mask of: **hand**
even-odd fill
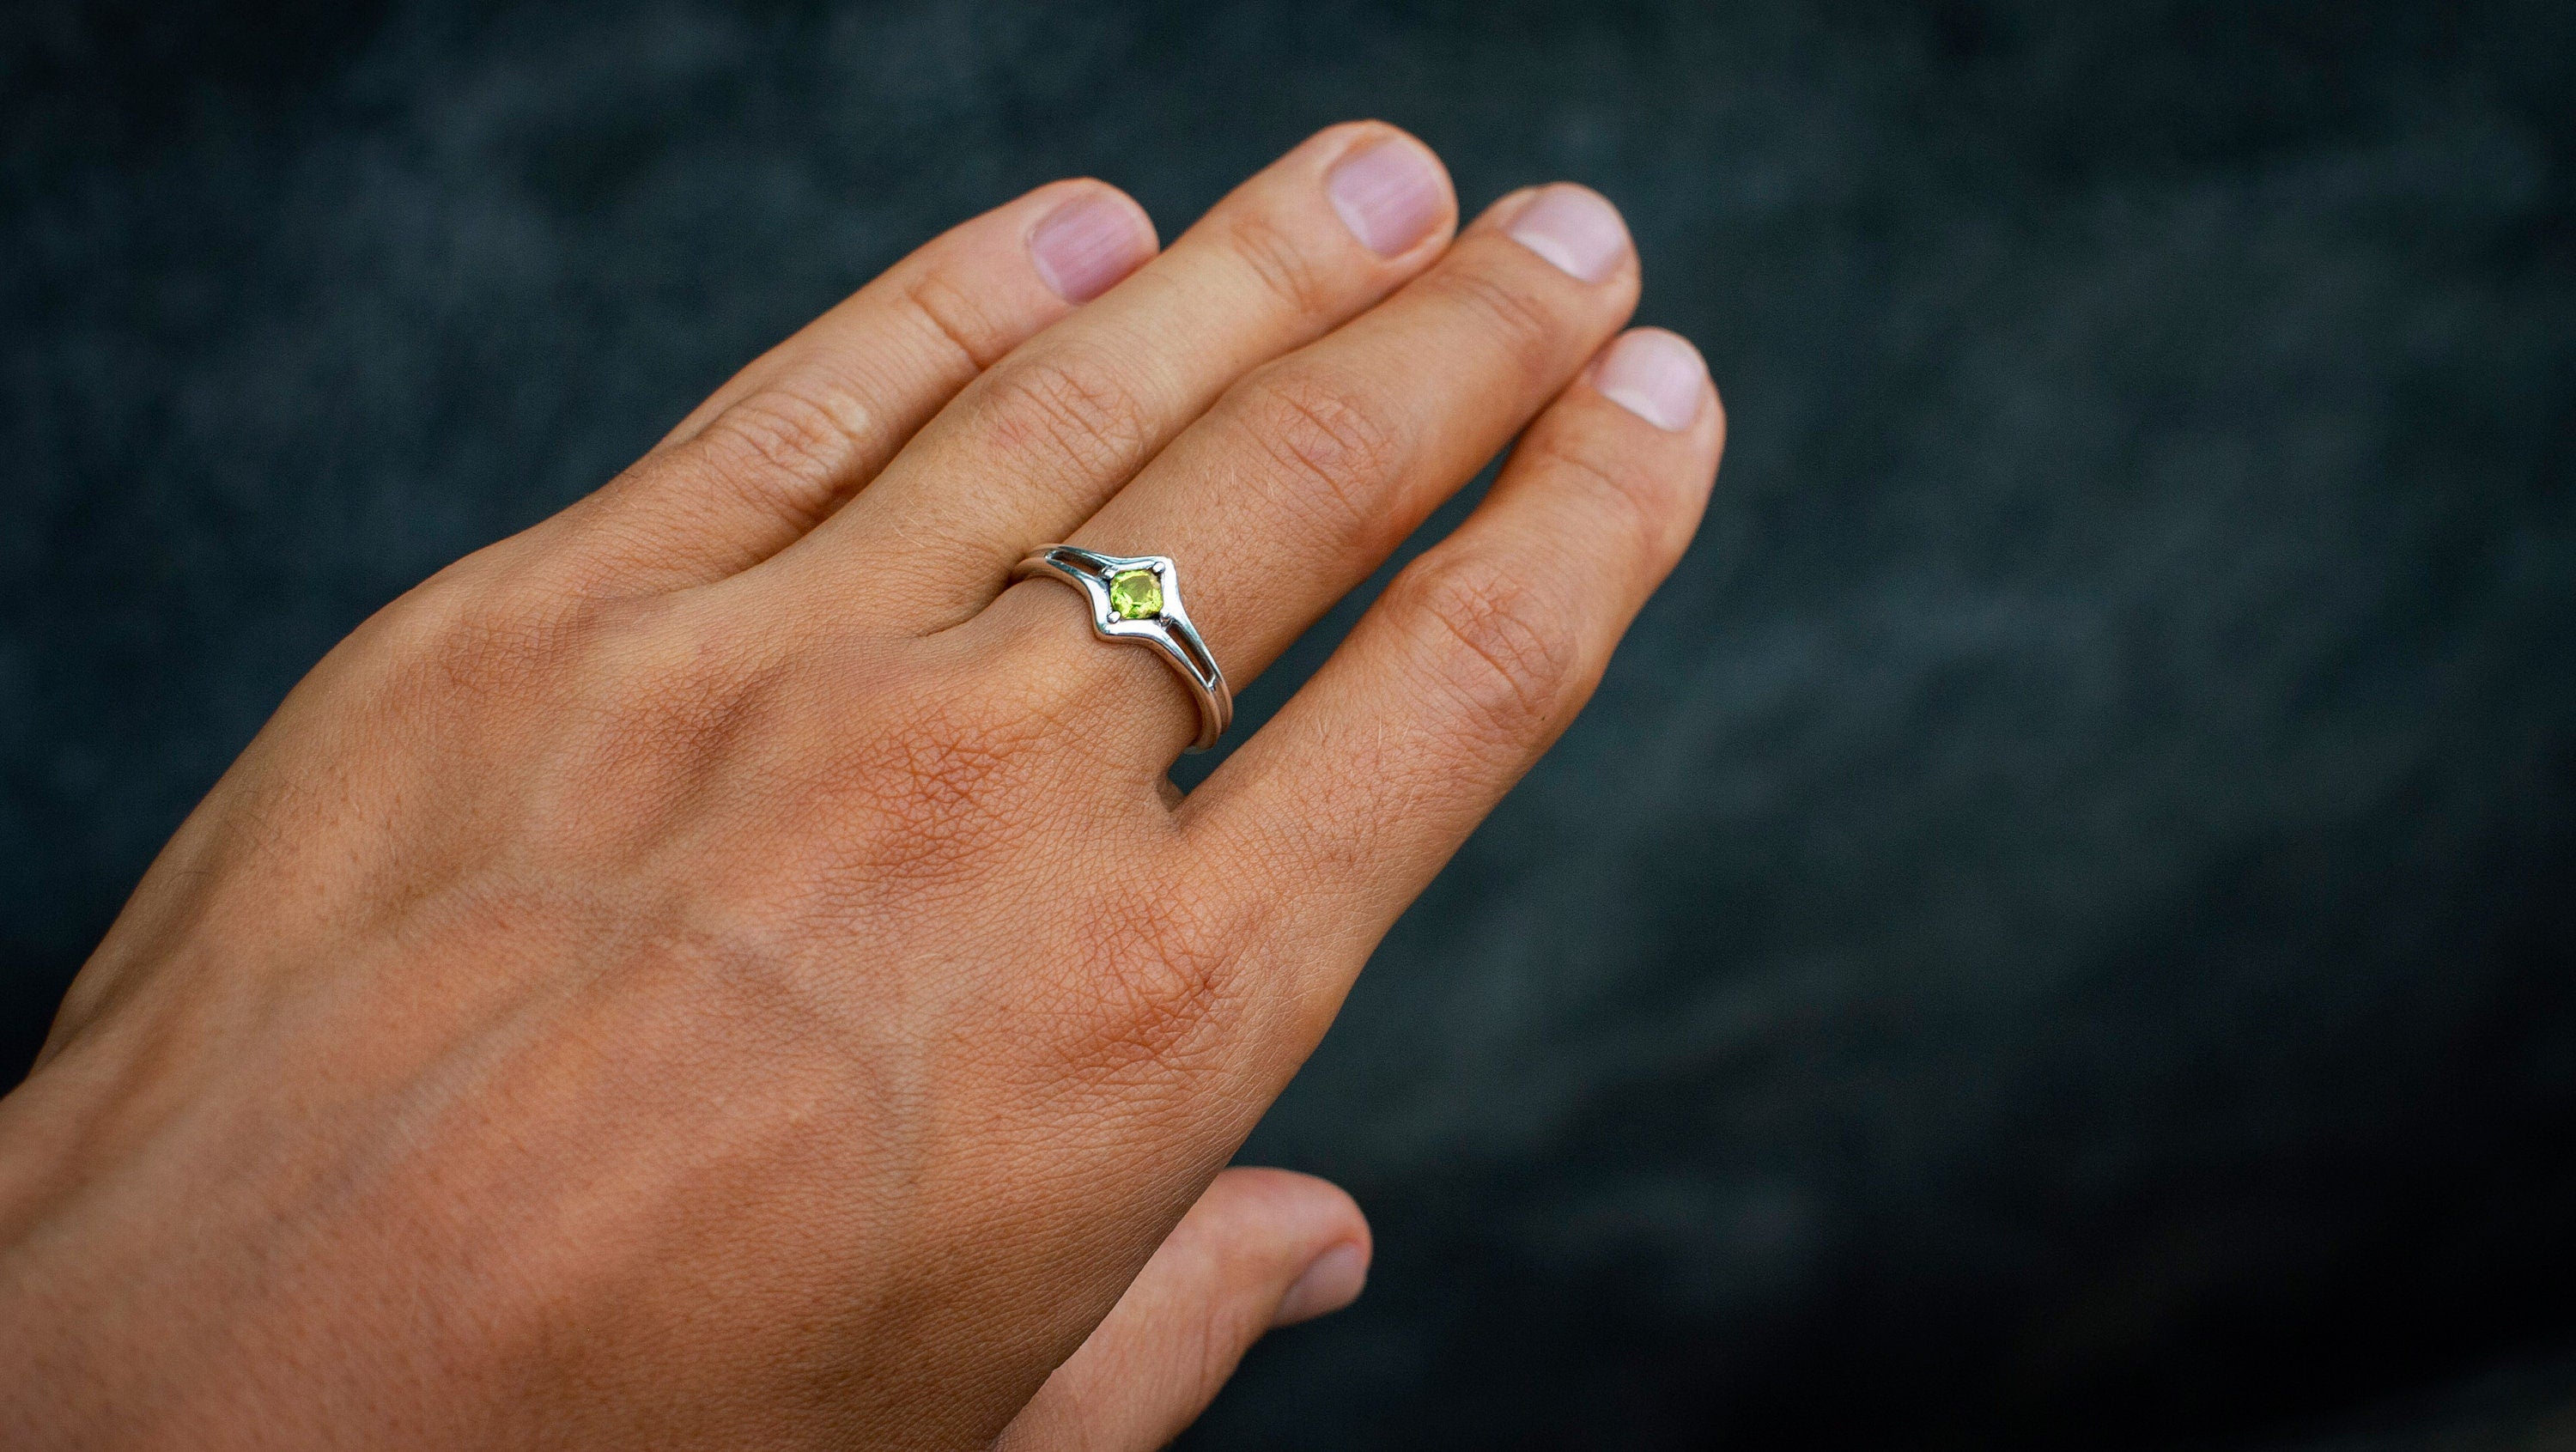
[[[1420,143],[1377,124],[1329,129],[1250,180],[1160,256],[1141,210],[1096,181],[1052,184],[940,237],[731,380],[640,462],[576,507],[456,564],[381,611],[318,665],[172,840],[73,987],[34,1075],[0,1105],[0,1421],[14,1447],[1154,1446],[1188,1423],[1265,1326],[1347,1302],[1366,1267],[1367,1227],[1340,1191],[1276,1171],[1218,1172],[1314,1045],[1388,925],[1583,703],[1626,624],[1687,543],[1714,473],[1724,423],[1696,354],[1668,333],[1619,333],[1639,291],[1635,256],[1609,205],[1573,186],[1513,193],[1455,238],[1448,181]],[[1516,454],[1468,522],[1399,575],[1322,672],[1186,800],[1165,775],[1198,720],[1155,655],[1095,640],[1080,596],[1052,579],[1008,584],[1023,552],[1052,540],[1178,560],[1191,612],[1239,689],[1518,432]]]

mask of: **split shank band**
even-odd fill
[[[1163,556],[1113,556],[1060,543],[1041,547],[1024,557],[1012,572],[1014,581],[1044,575],[1079,589],[1090,604],[1092,631],[1102,640],[1150,647],[1169,664],[1193,697],[1199,710],[1200,730],[1189,751],[1205,751],[1222,736],[1232,719],[1232,697],[1221,671],[1182,604],[1175,564]]]

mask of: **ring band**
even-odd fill
[[[1031,552],[1013,569],[1013,581],[1044,575],[1078,588],[1090,603],[1092,631],[1102,640],[1150,646],[1171,666],[1191,693],[1200,711],[1200,732],[1188,752],[1206,751],[1222,736],[1232,720],[1232,698],[1222,672],[1183,606],[1174,561],[1162,556],[1117,557],[1064,544],[1050,544]]]

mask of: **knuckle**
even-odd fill
[[[1400,465],[1403,442],[1368,391],[1335,369],[1292,361],[1262,374],[1244,399],[1242,422],[1267,456],[1283,472],[1300,509],[1315,515],[1324,538],[1341,541],[1366,536],[1378,519],[1385,488]]]
[[[1470,316],[1477,331],[1528,387],[1542,387],[1557,377],[1571,331],[1535,292],[1514,286],[1491,270],[1462,264],[1438,273],[1440,291]]]
[[[409,658],[438,695],[450,701],[482,702],[533,695],[545,689],[562,671],[565,658],[595,622],[595,613],[575,596],[546,601],[525,599],[509,589],[462,582],[445,589],[435,580],[396,606],[396,654]]]
[[[390,750],[447,753],[482,749],[485,743],[520,741],[547,722],[589,718],[587,666],[620,608],[573,593],[528,588],[526,562],[497,565],[474,555],[416,587],[369,619],[316,668],[313,678],[323,689],[348,692],[368,732]]]
[[[1199,1403],[1210,1402],[1230,1378],[1260,1328],[1257,1323],[1247,1325],[1242,1308],[1213,1297],[1198,1308],[1187,1352],[1176,1362],[1175,1371],[1180,1384],[1194,1387]]]
[[[1472,727],[1507,742],[1552,727],[1575,689],[1583,645],[1568,617],[1515,571],[1488,557],[1464,554],[1443,558],[1435,554],[1400,577],[1402,618],[1413,622],[1433,666],[1432,677],[1450,691]]]
[[[1587,516],[1599,521],[1602,529],[1624,535],[1630,558],[1650,558],[1672,549],[1669,539],[1680,522],[1673,507],[1673,494],[1646,463],[1628,452],[1608,446],[1614,441],[1584,430],[1561,427],[1534,428],[1520,445],[1514,462],[1544,473],[1549,487],[1583,495]]]
[[[1035,450],[1089,477],[1123,473],[1146,451],[1152,437],[1144,404],[1119,379],[1121,371],[1114,361],[1091,347],[1066,345],[1015,362],[987,376],[992,382],[981,407],[1000,448],[1008,452]]]
[[[1313,254],[1273,217],[1256,210],[1237,218],[1227,230],[1227,244],[1269,296],[1298,316],[1326,316],[1338,313],[1341,293],[1331,264]]]
[[[863,408],[850,398],[820,399],[799,388],[777,386],[760,389],[729,407],[692,446],[695,458],[718,484],[748,499],[791,509],[809,526],[818,521],[838,496],[839,486],[865,452]]]

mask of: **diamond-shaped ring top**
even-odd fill
[[[1104,641],[1152,649],[1172,668],[1199,708],[1200,730],[1190,750],[1206,750],[1224,733],[1232,717],[1232,697],[1219,665],[1190,618],[1177,565],[1169,557],[1156,555],[1118,556],[1066,544],[1050,544],[1028,553],[1013,570],[1013,579],[1046,576],[1077,589],[1089,603],[1093,635]]]
[[[1117,574],[1108,585],[1110,606],[1120,618],[1130,620],[1151,619],[1161,614],[1164,604],[1161,582],[1152,570],[1132,569]]]

